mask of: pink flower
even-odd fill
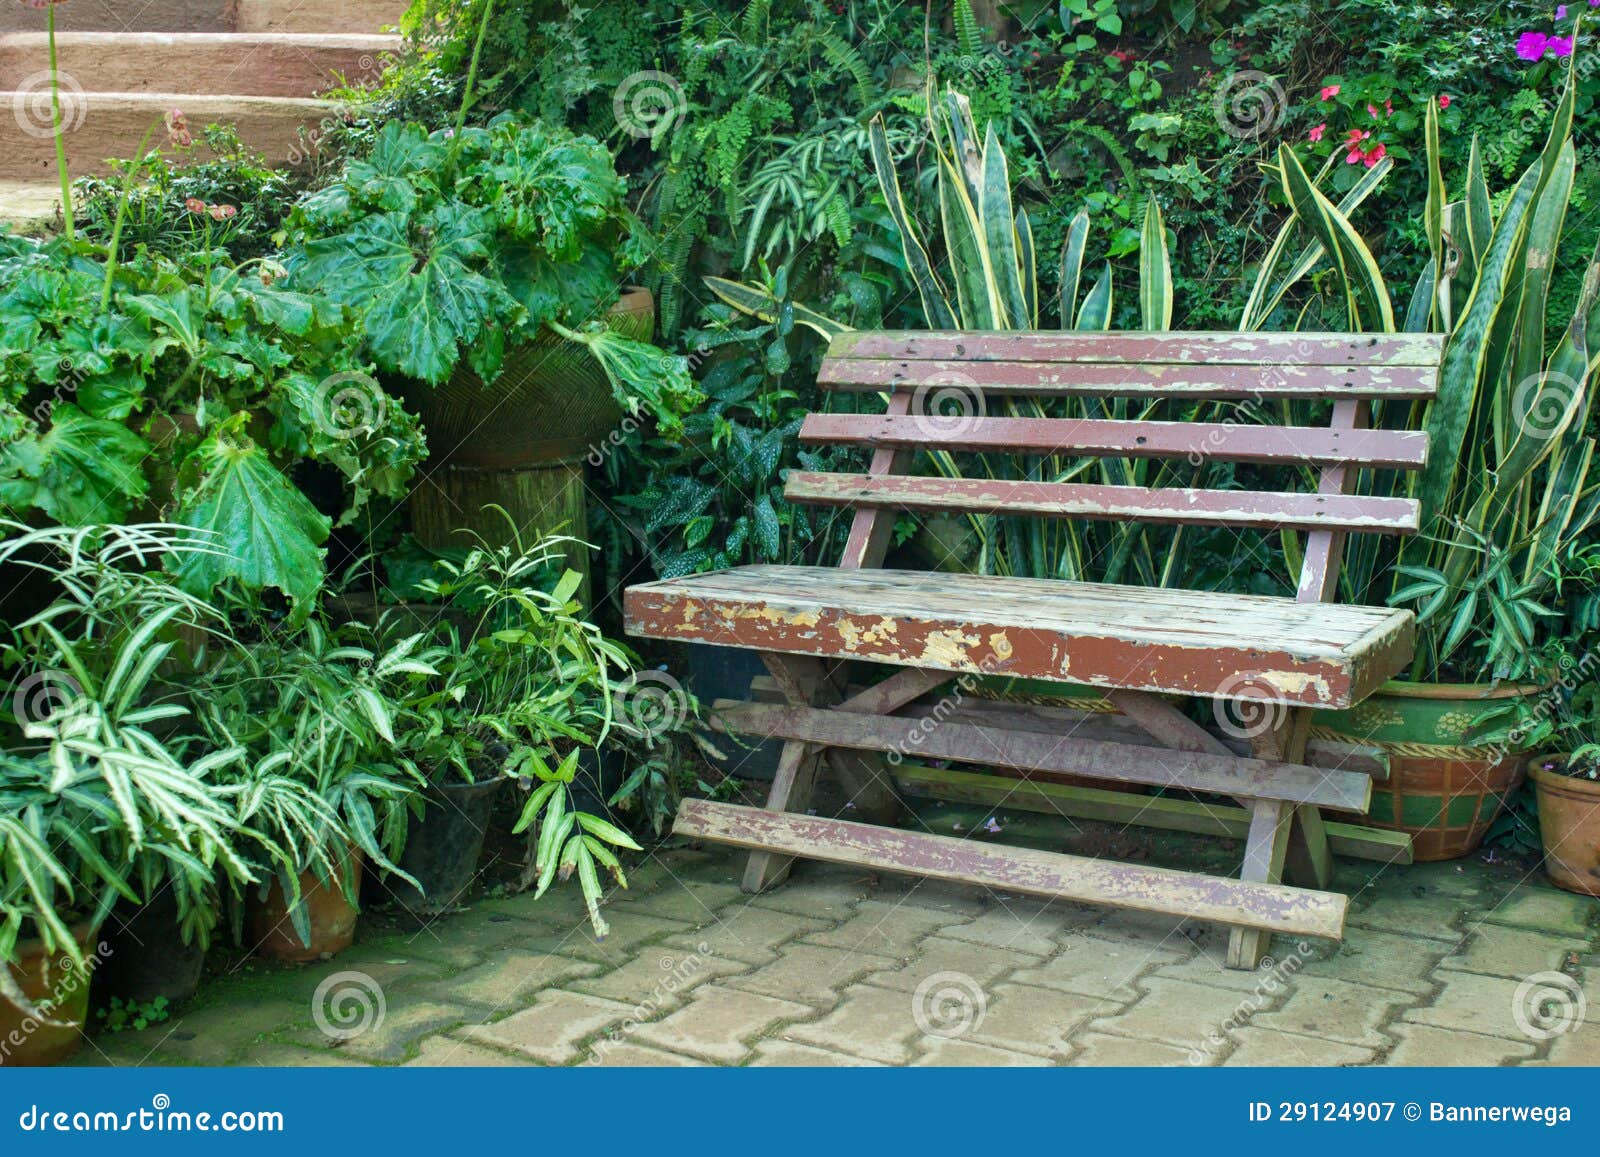
[[[209,206],[209,214],[213,220],[221,222],[232,218],[238,214],[237,206],[222,204]]]
[[[1378,111],[1375,105],[1369,103],[1367,106],[1367,110],[1371,118],[1376,119],[1378,116]]]
[[[1519,38],[1515,47],[1516,55],[1521,59],[1532,62],[1540,60],[1548,47],[1551,39],[1547,34],[1540,32],[1524,32]]]
[[[1384,106],[1385,116],[1392,116],[1393,112],[1392,101],[1387,99],[1386,100]]]
[[[1364,159],[1364,150],[1361,142],[1370,137],[1370,132],[1366,132],[1356,129],[1351,129],[1348,134],[1344,146],[1347,151],[1346,164],[1354,164]]]
[[[1133,53],[1129,51],[1120,49],[1112,49],[1110,55],[1122,63],[1126,63],[1133,58]]]
[[[195,214],[201,214],[207,212],[207,207],[204,201],[197,198],[190,198],[185,201],[185,207],[188,212]]]
[[[1309,140],[1314,143],[1320,141],[1324,134],[1326,127],[1326,123],[1324,122],[1312,128],[1309,133]]]
[[[1320,91],[1319,99],[1322,101],[1327,101],[1338,95],[1341,90],[1341,86],[1337,85],[1324,86]]]
[[[1386,146],[1380,142],[1373,146],[1364,156],[1364,163],[1366,168],[1370,169],[1376,166],[1384,157],[1386,153]]]
[[[175,148],[187,148],[193,145],[193,139],[187,125],[185,114],[179,108],[172,108],[165,114],[165,123],[169,143]]]
[[[1563,58],[1571,56],[1573,49],[1573,37],[1550,37],[1547,44],[1550,55],[1557,58]]]
[[[1438,99],[1439,106],[1441,110],[1448,109],[1451,103],[1451,97],[1447,94],[1441,94]],[[1600,5],[1600,0],[1595,0],[1596,5]]]
[[[1555,20],[1559,21],[1563,20],[1567,17],[1568,11],[1567,6],[1563,4],[1556,7],[1555,14]]]

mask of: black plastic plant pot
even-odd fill
[[[105,1007],[114,997],[126,1004],[148,1004],[161,997],[174,1006],[191,998],[200,984],[206,953],[197,943],[185,944],[180,933],[176,900],[170,887],[163,887],[149,903],[137,906],[121,901],[103,924],[98,940],[105,945],[94,970],[93,990],[96,1006]]]
[[[396,902],[415,913],[431,913],[447,910],[460,902],[474,881],[495,801],[507,781],[499,776],[475,783],[431,787],[425,795],[426,807],[423,817],[412,822],[399,866],[422,885],[421,892],[397,876],[389,881]]]
[[[701,703],[708,705],[720,699],[750,700],[752,680],[767,673],[758,653],[752,650],[691,642],[688,646],[688,665],[690,689]],[[737,743],[732,736],[705,731],[705,737],[725,758],[714,761],[724,773],[747,779],[770,780],[774,777],[784,741],[741,734]]]

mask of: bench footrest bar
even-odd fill
[[[681,803],[673,828],[675,835],[749,849],[982,886],[1026,895],[1157,912],[1273,932],[1338,940],[1342,933],[1348,899],[1336,894],[1068,855],[688,798]]]

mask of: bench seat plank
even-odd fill
[[[813,414],[804,419],[799,438],[805,444],[855,444],[876,447],[991,453],[1146,458],[1203,457],[1235,462],[1357,466],[1416,470],[1425,464],[1428,436],[1423,432],[1166,421],[965,416]]]
[[[1415,616],[1403,610],[1297,602],[1287,598],[945,573],[782,566],[752,566],[634,586],[624,596],[629,634],[834,658],[852,658],[956,672],[1014,675],[1096,686],[1342,709],[1356,703],[1403,669],[1412,649]]]
[[[941,713],[920,718],[865,716],[825,709],[718,700],[710,722],[717,731],[808,741],[848,749],[907,753],[965,763],[976,763],[1033,774],[1098,777],[1151,786],[1318,805],[1339,811],[1365,814],[1370,806],[1372,779],[1360,773],[1203,752],[1184,751],[1091,738],[952,722]]]
[[[980,884],[1004,892],[1166,913],[1274,932],[1333,939],[1341,936],[1349,900],[1343,895],[1076,856],[696,799],[682,801],[672,830],[676,836],[954,882]]]
[[[1167,488],[1015,480],[830,473],[790,471],[784,494],[789,501],[820,505],[885,508],[928,513],[983,513],[1099,521],[1132,521],[1168,525],[1203,525],[1275,530],[1282,529],[1411,534],[1418,530],[1420,514],[1415,499],[1284,492]]]
[[[1203,332],[1080,333],[1059,331],[864,331],[841,334],[828,346],[830,359],[884,358],[976,362],[1032,360],[1063,363],[1247,365],[1262,373],[1280,366],[1412,366],[1438,369],[1443,341],[1442,335],[1411,333]]]

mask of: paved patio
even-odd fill
[[[788,886],[758,898],[743,895],[737,883],[743,855],[720,849],[673,848],[654,855],[606,909],[613,932],[596,943],[573,889],[484,900],[420,929],[372,914],[356,947],[325,963],[294,968],[246,959],[208,982],[193,1007],[141,1033],[100,1034],[81,1056],[89,1064],[386,1065],[1401,1065],[1600,1064],[1600,903],[1554,890],[1516,863],[1470,861],[1389,869],[1345,864],[1338,883],[1355,897],[1343,945],[1276,939],[1272,964],[1248,975],[1222,967],[1227,930],[1163,917],[1027,900],[817,864],[799,864]]]

